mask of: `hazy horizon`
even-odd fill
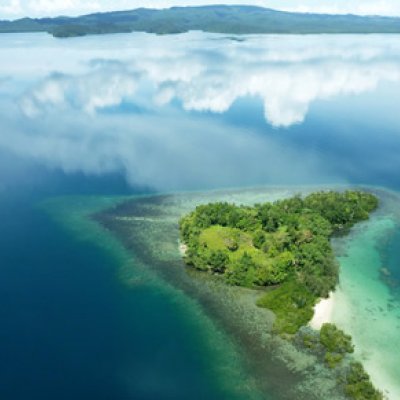
[[[280,0],[252,0],[245,3],[239,1],[229,0],[216,1],[212,0],[112,0],[88,0],[84,1],[70,0],[6,0],[0,7],[0,20],[13,20],[26,17],[35,18],[66,16],[71,17],[93,13],[131,10],[141,8],[165,9],[176,6],[180,7],[218,5],[232,5],[255,6],[290,12],[326,14],[344,14],[386,16],[393,16],[400,17],[400,3],[395,0],[378,1],[374,0],[352,0],[348,1],[340,0],[326,1],[306,0],[286,0],[283,5]]]

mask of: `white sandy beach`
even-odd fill
[[[181,255],[181,256],[185,256],[187,249],[187,245],[183,243],[179,242],[179,251]]]
[[[313,328],[319,330],[324,323],[332,322],[332,315],[334,307],[334,294],[335,293],[331,292],[329,298],[325,299],[321,299],[314,307],[314,315],[312,319],[309,324]]]
[[[354,357],[362,362],[372,381],[385,395],[385,399],[394,400],[400,399],[399,375],[400,371],[398,360],[400,355],[398,350],[400,309],[398,303],[388,287],[380,278],[381,270],[383,266],[377,243],[392,229],[394,223],[392,218],[373,218],[364,224],[364,228],[355,228],[350,239],[346,239],[346,255],[338,258],[341,266],[340,283],[335,294],[335,305],[331,313],[332,322],[352,336],[355,347]]]

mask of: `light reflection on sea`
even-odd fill
[[[366,183],[400,188],[397,172],[400,166],[400,120],[396,106],[400,101],[400,44],[396,35],[251,36],[240,42],[218,35],[192,32],[184,35],[158,36],[141,33],[57,40],[46,34],[1,35],[0,42],[2,61],[0,68],[0,118],[2,125],[0,149],[43,165],[70,173],[81,172],[91,175],[122,173],[129,183],[145,185],[157,189],[187,189],[272,183],[276,184],[339,183]]]

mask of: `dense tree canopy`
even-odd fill
[[[185,258],[186,263],[202,271],[208,271],[224,278],[228,284],[249,287],[271,287],[259,301],[259,305],[271,309],[276,315],[276,329],[281,332],[294,333],[312,318],[314,304],[319,298],[328,296],[338,283],[338,266],[329,241],[332,236],[346,233],[355,223],[367,219],[370,213],[377,208],[378,200],[373,194],[357,191],[338,192],[330,191],[314,193],[305,197],[297,196],[272,203],[258,204],[252,207],[236,205],[222,202],[198,206],[193,212],[181,219],[180,224],[181,239],[188,246]]]
[[[382,393],[375,389],[372,383],[368,374],[364,369],[361,363],[357,362],[352,362],[349,367],[348,371],[345,378],[345,392],[347,396],[355,400],[383,400],[383,396]]]
[[[331,191],[314,193],[304,198],[297,196],[272,203],[258,204],[252,207],[223,203],[215,203],[198,206],[196,210],[181,219],[180,224],[181,239],[187,246],[185,257],[186,263],[202,271],[207,271],[223,278],[229,284],[239,286],[265,288],[265,293],[258,301],[259,306],[268,308],[274,312],[276,317],[274,327],[278,333],[294,334],[313,317],[313,305],[322,297],[327,297],[338,283],[338,266],[329,241],[332,236],[344,234],[357,222],[368,219],[370,213],[378,207],[378,200],[373,194],[357,191],[335,192]],[[328,367],[333,368],[344,364],[343,359],[354,350],[351,337],[332,324],[323,324],[319,333],[303,335],[303,343],[306,348],[319,352]],[[367,373],[359,362],[350,362],[344,376],[340,376],[339,383],[348,397],[357,400],[382,400],[382,394],[374,388]]]

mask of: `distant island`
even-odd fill
[[[342,193],[333,191],[313,193],[305,197],[297,196],[272,203],[257,204],[253,206],[240,206],[223,202],[201,205],[180,220],[180,232],[186,264],[198,270],[211,273],[224,279],[227,284],[265,290],[257,304],[273,311],[276,317],[274,327],[276,333],[292,339],[297,334],[304,346],[323,355],[326,364],[333,369],[342,362],[346,354],[354,351],[351,337],[330,323],[324,324],[318,333],[306,333],[298,331],[311,320],[314,313],[313,308],[320,298],[326,298],[338,283],[339,268],[329,241],[332,236],[345,234],[358,222],[368,219],[371,212],[378,208],[378,199],[373,194],[351,190]],[[347,360],[348,365],[346,374],[337,378],[349,398],[360,400],[378,400],[384,397],[373,386],[361,363]]]
[[[232,6],[216,5],[214,6],[184,7],[174,7],[167,9],[150,9],[142,8],[126,11],[98,13],[75,17],[40,18],[40,19],[27,18],[11,21],[0,21],[0,33],[45,32],[60,38],[113,33],[145,32],[160,34],[171,34],[182,33],[194,30],[217,33],[232,34],[309,34],[328,33],[332,34],[349,33],[400,33],[400,18],[376,16],[332,15],[285,12],[254,6]]]

